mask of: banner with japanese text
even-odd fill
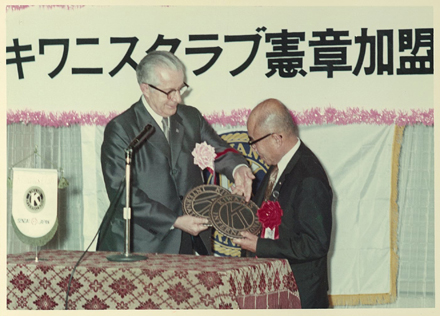
[[[250,109],[267,97],[278,98],[292,109],[301,112],[317,108],[325,120],[332,120],[324,110],[329,108],[345,113],[346,120],[354,119],[344,112],[350,108],[374,110],[381,114],[388,110],[397,116],[416,111],[424,113],[433,108],[434,56],[434,20],[432,7],[366,7],[220,6],[10,6],[6,7],[6,56],[8,109],[15,111],[27,109],[32,114],[41,110],[47,113],[68,112],[71,116],[45,118],[45,124],[61,124],[68,120],[84,123],[102,120],[94,111],[105,115],[111,112],[120,113],[139,99],[140,93],[135,74],[135,66],[148,51],[159,49],[173,51],[186,65],[186,79],[191,89],[184,102],[199,108],[204,115],[224,112],[236,119],[244,119],[238,109]],[[380,123],[386,120],[376,115],[373,119]],[[28,119],[39,119],[31,115]]]

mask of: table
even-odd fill
[[[89,252],[84,257],[76,269],[70,289],[68,309],[95,309],[99,310],[128,309],[233,309],[300,308],[299,295],[294,276],[287,261],[283,259],[222,257],[160,254],[147,254],[148,260],[133,262],[111,262],[105,258],[113,252]],[[9,254],[7,260],[7,308],[11,310],[48,310],[65,308],[66,290],[72,270],[82,253],[81,251],[44,250],[39,253],[39,262],[34,262],[35,253]]]

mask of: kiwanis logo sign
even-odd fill
[[[33,213],[38,212],[44,208],[45,202],[46,201],[45,196],[42,189],[38,187],[32,187],[24,194],[25,204],[28,210]]]
[[[256,178],[253,182],[253,194],[255,192],[269,168],[248,143],[249,139],[248,138],[247,132],[241,131],[234,132],[229,132],[220,135],[222,139],[229,143],[230,146],[242,154],[247,160]],[[220,256],[228,256],[239,257],[241,254],[241,248],[231,242],[229,238],[214,230],[214,254]],[[232,184],[227,178],[226,176],[221,175],[218,179],[219,185],[226,188],[230,188]],[[212,182],[212,175],[209,175],[208,182]]]
[[[41,246],[46,244],[55,234],[58,226],[57,215],[58,201],[58,188],[57,190],[58,177],[57,170],[49,169],[13,168],[12,208],[12,224],[17,237],[24,243],[35,246]]]

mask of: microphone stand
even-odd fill
[[[133,149],[129,146],[125,151],[126,161],[126,206],[123,211],[123,215],[125,220],[125,248],[124,253],[113,255],[107,256],[108,261],[127,262],[132,262],[136,261],[145,260],[149,257],[145,256],[132,254],[130,248],[131,224],[131,219],[130,196],[130,183],[131,165],[131,161]]]

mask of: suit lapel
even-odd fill
[[[303,144],[301,142],[300,146],[297,151],[293,156],[287,165],[285,169],[281,175],[278,181],[275,185],[274,190],[280,191],[280,188],[284,182],[287,175],[291,173],[301,156]]]
[[[279,179],[274,188],[274,191],[280,191],[283,184],[284,184],[286,177],[288,177],[293,171],[295,167],[302,155],[305,147],[305,146],[302,141],[297,151],[293,156],[286,167]],[[294,180],[292,188],[291,186],[290,189],[290,194],[293,195],[295,194],[298,182]]]

